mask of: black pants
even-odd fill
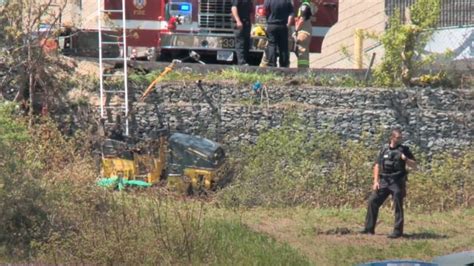
[[[374,232],[380,206],[382,205],[389,195],[392,195],[395,207],[395,215],[394,228],[393,233],[398,234],[403,234],[404,217],[403,206],[403,199],[405,196],[405,182],[398,183],[396,182],[392,182],[384,185],[376,191],[373,191],[371,195],[368,200],[368,206],[365,224],[365,229],[369,231]]]
[[[236,36],[236,47],[235,47],[237,59],[237,63],[240,65],[245,64],[247,63],[250,46],[250,40],[251,26],[250,21],[242,21],[243,25],[242,29],[237,31]]]
[[[268,58],[269,62],[269,66],[276,67],[277,47],[279,54],[279,59],[280,67],[289,67],[289,61],[288,38],[288,29],[286,25],[281,25],[269,24],[267,27],[267,32],[268,42],[267,51],[266,51]]]

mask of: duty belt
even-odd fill
[[[393,173],[381,173],[381,178],[388,179],[394,179],[392,180],[398,179],[404,176],[405,174],[404,172],[400,171]]]

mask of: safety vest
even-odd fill
[[[396,180],[406,176],[407,172],[406,173],[405,162],[400,158],[403,152],[403,148],[400,144],[396,149],[390,149],[388,144],[383,147],[381,157],[382,155],[381,164],[381,178],[388,178]]]

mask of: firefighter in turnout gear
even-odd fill
[[[309,45],[310,47],[312,29],[311,18],[313,13],[309,0],[304,0],[298,10],[297,16],[295,22],[295,32],[293,36],[294,42],[293,51],[296,55],[298,60],[297,61],[298,68],[309,68],[310,65],[309,60]]]
[[[397,238],[403,235],[404,216],[403,209],[403,202],[406,192],[406,183],[408,173],[406,169],[407,165],[412,168],[416,168],[416,162],[414,157],[410,150],[407,146],[401,145],[402,141],[402,132],[398,129],[393,129],[390,136],[389,143],[383,146],[379,154],[373,170],[373,176],[374,180],[372,193],[368,200],[368,208],[365,223],[365,228],[359,233],[366,234],[374,234],[377,219],[380,206],[382,205],[389,195],[392,195],[395,209],[395,219],[393,232],[387,237],[392,238]]]

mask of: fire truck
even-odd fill
[[[186,56],[190,51],[194,51],[200,55],[219,62],[236,63],[235,50],[235,23],[231,14],[231,6],[232,0],[125,0],[125,10],[127,37],[127,49],[120,48],[127,51],[127,55],[132,58],[146,58],[150,60],[160,59],[169,60]],[[317,10],[313,17],[312,41],[310,51],[316,53],[321,52],[322,42],[330,27],[338,21],[338,0],[312,0],[313,10]],[[264,0],[254,0],[255,9],[252,18],[252,27],[254,28],[258,25],[265,26],[265,17],[263,5]],[[256,45],[263,36],[252,36],[250,52],[250,62],[258,63],[264,50]],[[122,1],[114,0],[104,0],[104,10],[113,10],[122,9]],[[122,15],[112,13],[108,15],[111,22],[120,26]],[[295,9],[299,6],[301,0],[293,0]]]

